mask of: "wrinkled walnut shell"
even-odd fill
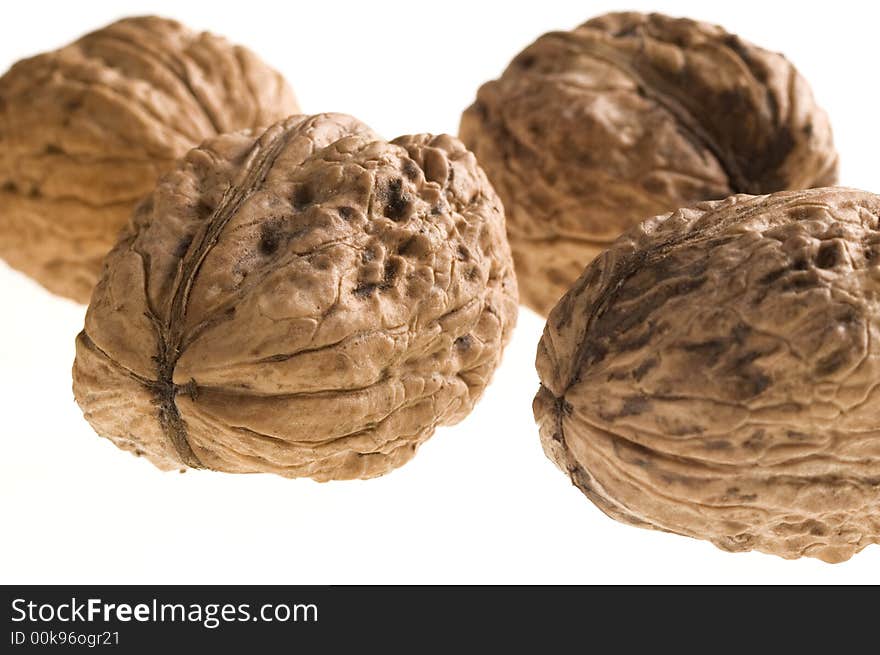
[[[280,75],[246,49],[211,34],[195,32],[174,21],[153,17],[128,18],[86,35],[66,47],[18,62],[0,80],[0,257],[53,292],[86,303],[98,277],[102,259],[115,242],[136,203],[153,188],[159,175],[172,167],[175,160],[210,135],[270,124],[299,110],[295,97]]]
[[[463,419],[486,387],[514,326],[517,308],[516,286],[500,202],[470,152],[451,136],[403,136],[388,143],[349,115],[293,116],[256,137],[243,133],[213,138],[192,151],[140,206],[107,261],[76,344],[73,391],[88,420],[99,434],[165,468],[191,467],[233,472],[268,472],[326,480],[378,476],[408,461],[436,427]]]
[[[544,316],[582,272],[584,266],[625,229],[648,217],[705,200],[718,199],[737,193],[757,194],[835,184],[838,162],[827,117],[815,104],[808,85],[784,56],[763,50],[711,24],[653,14],[613,13],[596,18],[571,31],[545,34],[515,58],[500,78],[481,86],[475,103],[462,114],[460,138],[477,156],[504,203],[522,301]]]
[[[653,218],[626,233],[592,263],[551,313],[536,358],[542,385],[533,405],[545,452],[595,504],[614,519],[709,540],[727,551],[755,549],[789,558],[808,556],[839,563],[880,537],[880,196],[855,190],[830,188],[753,197],[742,195]]]

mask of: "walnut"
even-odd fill
[[[66,47],[18,62],[0,80],[0,255],[13,267],[35,278],[50,291],[86,303],[100,273],[101,263],[138,200],[151,191],[159,175],[202,139],[220,133],[266,125],[298,111],[295,97],[281,76],[246,49],[207,33],[196,33],[176,22],[155,17],[140,17],[121,20],[83,37]]]
[[[591,263],[551,313],[536,358],[542,385],[533,405],[545,452],[602,511],[622,522],[707,539],[726,551],[759,550],[789,558],[808,556],[831,562],[844,561],[870,543],[880,543],[880,384],[880,196],[840,187],[756,196],[740,195],[655,217],[628,231]]]
[[[86,417],[99,434],[165,468],[206,468],[231,472],[266,472],[324,480],[379,476],[409,460],[438,425],[454,423],[466,416],[488,383],[514,326],[518,301],[502,206],[471,153],[451,136],[414,135],[385,142],[364,124],[344,114],[290,117],[257,137],[244,133],[215,137],[190,152],[139,207],[107,260],[76,343],[73,391]]]
[[[718,199],[737,193],[759,194],[835,184],[838,163],[827,116],[815,104],[808,85],[785,58],[750,44],[714,25],[655,14],[615,13],[596,18],[572,31],[547,33],[517,56],[499,79],[481,86],[475,103],[462,116],[460,138],[476,154],[504,203],[510,240],[524,303],[544,316],[580,274],[584,266],[625,229],[648,217],[705,200]]]

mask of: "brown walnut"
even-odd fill
[[[880,538],[880,196],[839,187],[756,196],[740,195],[655,217],[628,231],[591,263],[551,313],[536,357],[542,385],[533,405],[545,452],[602,511],[622,522],[707,539],[726,551],[759,550],[789,558],[808,556],[838,563]]]
[[[346,115],[293,116],[256,137],[245,133],[215,137],[193,150],[138,208],[107,260],[76,343],[73,391],[86,417],[99,434],[165,468],[194,467],[233,472],[265,472],[327,480],[378,476],[406,462],[439,425],[454,423],[466,416],[488,383],[513,328],[517,310],[516,281],[505,233],[503,207],[469,150],[451,136],[414,135],[385,142],[364,124]]]
[[[102,259],[113,244],[136,203],[152,189],[159,174],[171,168],[175,160],[210,135],[270,124],[299,110],[295,97],[281,76],[246,49],[211,34],[195,32],[174,21],[153,17],[123,19],[85,36],[63,48],[18,62],[0,79],[0,257],[53,292],[86,303],[100,272]]]
[[[482,85],[474,104],[462,114],[460,138],[476,154],[505,205],[509,235],[524,304],[545,315],[579,275],[585,265],[624,230],[645,218],[705,200],[718,199],[737,193],[757,194],[835,184],[838,160],[826,114],[816,106],[807,83],[783,56],[763,50],[713,25],[655,14],[614,13],[600,16],[571,31],[547,33],[515,57],[500,79]]]

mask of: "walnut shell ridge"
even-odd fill
[[[296,99],[282,77],[248,50],[211,34],[195,32],[177,22],[156,17],[126,18],[89,34],[60,49],[19,61],[0,80],[0,255],[10,266],[27,274],[55,293],[86,304],[101,269],[101,263],[138,201],[152,190],[159,175],[172,167],[176,159],[209,136],[247,128],[263,127],[299,111]]]
[[[835,184],[837,173],[837,157],[827,116],[815,103],[807,83],[783,56],[763,50],[714,25],[656,14],[614,13],[600,16],[571,31],[546,33],[515,57],[499,79],[483,84],[473,105],[463,113],[459,137],[475,153],[505,205],[509,235],[524,304],[545,316],[592,258],[629,227],[646,218],[699,202],[741,193],[758,194]]]
[[[518,303],[513,265],[506,239],[502,206],[472,154],[452,136],[402,136],[389,143],[349,115],[292,116],[258,136],[242,133],[214,137],[192,151],[138,208],[108,258],[76,343],[73,392],[87,419],[100,435],[166,469],[188,467],[234,472],[266,472],[321,480],[376,477],[407,462],[438,425],[455,423],[468,414],[488,383],[514,327]]]
[[[551,313],[536,355],[541,386],[533,405],[545,452],[602,511],[625,523],[706,539],[728,551],[758,550],[788,558],[808,556],[839,563],[880,537],[880,196],[851,189],[829,188],[756,196],[740,195],[655,217],[628,231],[591,263]]]

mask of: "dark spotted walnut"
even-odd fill
[[[474,104],[462,116],[460,138],[475,153],[505,205],[509,235],[524,304],[546,315],[591,259],[624,230],[645,218],[699,202],[741,193],[757,194],[835,184],[838,160],[826,114],[815,105],[807,83],[783,56],[758,48],[713,25],[654,14],[616,13],[595,18],[573,31],[547,33],[517,56],[499,79],[483,85]]]
[[[268,472],[326,480],[378,476],[408,461],[438,425],[454,423],[466,416],[487,385],[515,324],[517,295],[502,206],[471,153],[451,136],[404,136],[387,143],[351,116],[293,116],[257,137],[244,133],[214,137],[190,152],[139,207],[107,259],[76,345],[73,391],[86,417],[100,435],[166,469],[187,467],[236,472]]]
[[[176,22],[155,17],[139,17],[122,20],[87,35],[65,47],[18,62],[0,80],[0,256],[13,267],[33,277],[52,292],[86,303],[100,273],[102,258],[112,246],[136,203],[153,188],[159,174],[170,169],[175,160],[206,137],[246,128],[263,127],[298,111],[295,97],[281,76],[246,49],[207,33],[197,33]]]
[[[627,232],[591,263],[551,313],[536,358],[542,385],[533,405],[545,452],[597,506],[610,516],[624,522],[709,540],[724,550],[739,551],[755,549],[789,558],[812,556],[831,562],[844,561],[880,536],[880,196],[840,187],[757,196],[740,195],[653,218]]]

